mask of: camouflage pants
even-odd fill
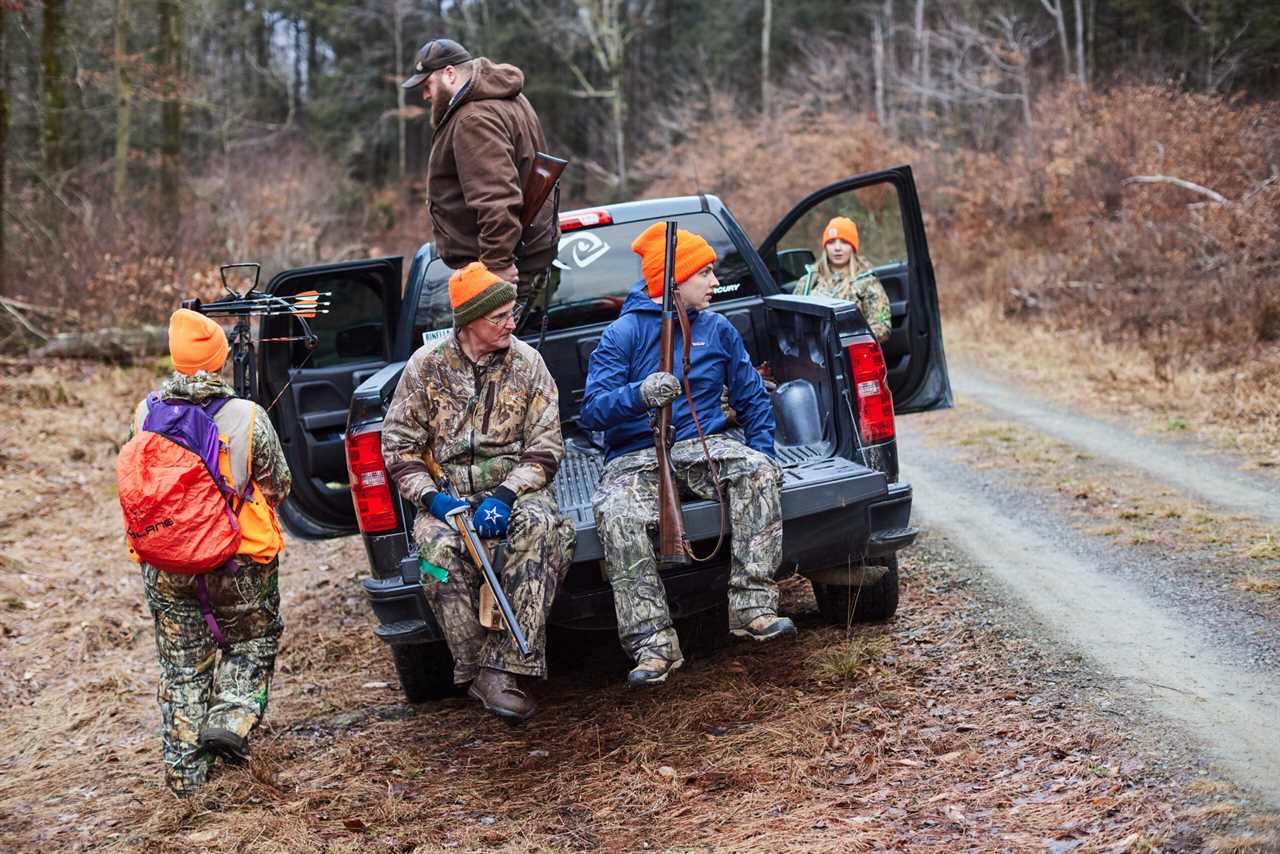
[[[144,563],[142,569],[146,599],[154,618],[161,675],[158,696],[162,720],[162,740],[166,782],[175,792],[184,793],[204,783],[212,766],[212,757],[198,747],[199,732],[203,727],[219,727],[246,737],[256,727],[266,710],[271,679],[283,625],[279,614],[278,560],[266,565],[253,564],[234,573],[205,575],[211,610],[229,645],[218,663],[218,648],[203,618],[197,598],[195,578],[162,572]]]
[[[622,455],[606,465],[592,504],[615,602],[620,642],[636,661],[651,658],[674,660],[682,658],[648,531],[658,524],[657,462],[653,448]],[[728,596],[731,628],[741,627],[763,614],[776,612],[779,597],[772,577],[781,559],[782,530],[780,506],[781,472],[774,460],[721,433],[706,438],[725,488],[732,539],[731,567]],[[677,482],[702,498],[715,499],[714,485],[698,438],[676,442],[669,453]]]
[[[443,632],[455,662],[454,679],[458,685],[474,679],[482,666],[518,675],[545,676],[546,619],[559,585],[569,566],[574,538],[573,521],[562,516],[552,491],[540,490],[518,497],[510,518],[501,582],[520,627],[529,643],[531,655],[525,660],[515,648],[508,633],[488,630],[479,621],[479,596],[484,577],[472,564],[456,531],[428,513],[419,514],[413,532],[421,558],[448,571],[446,582],[424,573],[422,579],[423,591]]]

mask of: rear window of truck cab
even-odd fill
[[[561,234],[555,266],[560,278],[550,295],[547,329],[553,331],[611,322],[617,317],[629,291],[642,278],[640,257],[631,250],[631,242],[656,219],[570,230]],[[719,284],[713,293],[712,304],[760,295],[760,289],[737,248],[715,216],[706,212],[679,216],[679,227],[701,235],[714,247],[717,257],[715,271]],[[415,340],[451,329],[452,319],[447,282],[453,271],[438,258],[428,264],[415,315]],[[538,332],[542,310],[541,299],[532,311],[525,333]]]

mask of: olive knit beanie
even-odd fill
[[[516,299],[517,293],[515,286],[492,273],[480,262],[476,261],[454,272],[449,279],[449,293],[455,328],[461,328],[499,307]]]

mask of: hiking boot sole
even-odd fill
[[[220,757],[225,761],[234,764],[242,764],[248,762],[250,758],[250,753],[247,739],[231,731],[220,728],[212,728],[201,732],[199,740],[200,747]]]
[[[627,683],[629,687],[641,688],[663,684],[671,674],[683,665],[683,658],[676,660],[664,671],[659,675],[651,677],[633,678],[634,671],[628,674],[628,678]],[[652,671],[643,671],[647,673],[652,673]]]
[[[764,642],[784,637],[789,637],[797,635],[797,630],[793,622],[788,618],[783,617],[779,619],[764,632],[756,633],[745,627],[731,630],[731,635],[738,638],[747,639],[759,642]]]
[[[509,723],[524,723],[533,717],[537,711],[536,706],[526,714],[520,714],[505,708],[491,705],[484,700],[480,693],[472,688],[468,688],[468,695],[479,703],[485,711]]]

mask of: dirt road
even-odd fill
[[[1277,673],[1277,626],[1273,620],[1242,607],[1233,591],[1198,560],[1115,543],[1084,533],[1065,521],[1061,496],[1049,495],[1001,470],[1001,460],[988,458],[980,469],[961,459],[937,422],[925,430],[911,418],[900,419],[904,476],[915,485],[915,519],[963,550],[1008,593],[1010,610],[1023,609],[1052,636],[1091,659],[1194,740],[1228,777],[1280,807],[1280,680]],[[1067,412],[984,376],[958,369],[952,379],[962,408],[943,417],[965,419],[964,401],[977,400],[1002,417],[1052,436],[1091,457],[1101,477],[1123,477],[1130,468],[1234,513],[1251,513],[1269,523],[1280,521],[1279,484],[1239,473],[1226,461],[1199,454],[1187,446],[1135,435],[1121,427]]]

